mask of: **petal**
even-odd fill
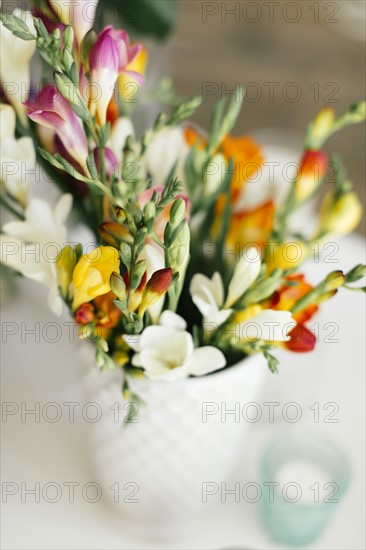
[[[211,282],[211,289],[217,305],[221,307],[224,301],[224,288],[222,278],[220,274],[221,273],[215,272],[212,277]]]
[[[208,316],[205,317],[204,322],[204,326],[208,323],[212,323],[212,324],[217,326],[217,328],[226,322],[227,320],[231,315],[233,311],[232,309],[225,309],[214,312],[213,310]]]
[[[188,377],[190,373],[186,365],[182,365],[184,366],[177,367],[173,369],[171,369],[162,374],[157,378],[159,378],[166,381],[174,381],[183,379]]]
[[[187,364],[188,369],[190,374],[196,376],[202,376],[209,373],[213,372],[222,368],[226,366],[226,360],[224,355],[218,348],[211,346],[205,346],[194,350],[193,354],[190,360]]]
[[[140,341],[141,335],[122,335],[122,337],[125,343],[133,350],[137,352],[141,351],[140,350]],[[140,365],[135,365],[138,366],[142,366]]]
[[[219,311],[216,305],[208,300],[209,299],[204,299],[202,298],[198,295],[192,295],[192,300],[202,315],[205,319],[209,319]]]
[[[240,324],[240,336],[245,340],[249,339],[264,340],[271,342],[282,341],[288,341],[289,339],[288,333],[296,326],[296,322],[293,318],[291,312],[287,311],[278,311],[269,309],[262,311],[245,322]]]
[[[246,250],[245,256],[242,256],[235,268],[234,273],[229,286],[227,299],[225,303],[225,307],[230,307],[235,304],[238,300],[257,278],[259,274],[261,266],[261,255],[259,250],[255,247],[251,247]],[[251,258],[254,257],[253,261]]]
[[[121,159],[122,154],[126,141],[129,136],[134,136],[135,134],[132,122],[128,117],[119,117],[112,127],[110,138],[108,142],[108,145],[115,155],[116,155],[117,159]]]
[[[14,138],[16,123],[16,115],[14,110],[11,105],[1,104],[0,107],[0,123],[1,139],[4,140],[8,138]]]
[[[139,73],[135,71],[128,70],[124,70],[123,73],[131,78],[132,78],[132,82],[136,81],[139,85],[143,85],[145,81],[144,76]],[[125,85],[130,83],[130,81],[127,81]]]
[[[56,314],[54,315],[61,316],[63,307],[63,302],[58,289],[57,281],[55,281],[55,285],[51,288],[48,297],[48,304],[51,310],[51,311]]]
[[[160,318],[159,325],[160,325],[164,327],[168,327],[173,328],[180,331],[184,331],[186,329],[187,325],[186,321],[180,316],[173,312],[168,310],[165,310],[162,314]]]
[[[303,325],[298,324],[297,326],[292,329],[289,333],[290,338],[286,343],[286,347],[292,351],[299,353],[303,353],[311,351],[315,348],[316,340],[316,336],[308,328]]]
[[[70,213],[72,206],[73,202],[73,198],[71,194],[63,194],[60,198],[55,208],[55,218],[57,224],[63,224],[66,220]]]
[[[178,331],[172,328],[157,326],[150,326],[145,329],[141,336],[140,345],[141,351],[152,350],[160,354],[162,364],[169,364],[171,367],[183,365],[188,358],[192,355],[194,348],[192,336],[188,332]]]

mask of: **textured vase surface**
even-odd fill
[[[203,503],[203,487],[206,482],[222,483],[229,479],[230,475],[239,459],[238,450],[249,426],[238,417],[238,409],[256,399],[267,368],[261,355],[253,355],[234,366],[208,376],[171,382],[145,379],[132,379],[131,388],[143,400],[144,406],[124,401],[121,392],[122,375],[120,371],[100,372],[92,360],[83,362],[83,379],[88,401],[97,403],[102,413],[98,422],[90,424],[91,456],[97,481],[105,488],[114,487],[106,492],[124,521],[138,525],[140,530],[152,533],[174,532],[176,526],[197,517],[207,505]],[[117,486],[120,493],[116,499]]]

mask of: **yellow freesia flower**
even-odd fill
[[[120,74],[117,81],[118,91],[119,96],[123,101],[130,102],[134,99],[137,89],[139,86],[137,81],[134,77],[133,73],[137,73],[141,75],[145,75],[148,59],[148,52],[146,48],[142,47],[140,51],[135,58],[126,68],[126,72]]]
[[[57,257],[56,265],[57,269],[58,282],[64,296],[67,297],[70,285],[72,281],[73,277],[73,272],[77,262],[77,255],[74,249],[70,246],[65,246],[60,252]]]
[[[232,321],[235,323],[244,323],[246,322],[253,317],[257,315],[263,310],[262,306],[258,304],[254,304],[240,311],[236,312],[233,316]]]
[[[110,285],[110,277],[113,272],[119,272],[120,261],[118,252],[115,248],[108,246],[100,246],[88,254],[84,254],[80,259],[75,268],[73,275],[73,309],[77,309],[82,304],[90,301],[99,296],[106,294],[111,290]]]
[[[349,233],[355,229],[359,223],[362,216],[362,206],[358,197],[353,191],[342,195],[339,199],[334,202],[332,191],[325,196],[321,207],[320,216],[319,233],[332,233],[338,235],[343,235]]]
[[[272,272],[275,269],[285,270],[297,267],[304,261],[308,253],[308,248],[302,241],[294,241],[279,244],[274,242],[269,243],[269,248],[266,259],[267,269],[268,274]]]

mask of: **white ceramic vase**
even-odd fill
[[[246,404],[256,400],[264,377],[268,369],[260,353],[249,357],[236,365],[211,375],[172,382],[145,379],[132,379],[131,388],[145,402],[144,406],[131,405],[121,397],[121,371],[100,372],[93,361],[84,361],[83,378],[87,399],[98,404],[101,415],[99,421],[90,424],[91,455],[96,479],[103,487],[103,491],[120,514],[120,518],[130,529],[158,537],[169,537],[171,533],[177,534],[181,525],[187,526],[208,508],[202,497],[205,483],[221,483],[227,481],[240,457],[238,451],[245,437],[248,423],[238,416],[238,411]],[[126,422],[129,412],[131,423]]]

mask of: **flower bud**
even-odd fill
[[[129,335],[138,334],[142,331],[143,327],[143,323],[141,318],[136,314],[132,313],[130,317],[131,318],[124,317],[122,318],[122,322],[124,330],[125,333]]]
[[[66,299],[68,296],[70,283],[72,282],[73,272],[78,260],[77,255],[74,249],[70,246],[65,246],[59,253],[57,257],[56,263],[59,286],[61,287],[62,294]]]
[[[146,227],[142,227],[135,236],[135,245],[138,246],[144,242],[147,236],[147,229]]]
[[[170,212],[170,224],[175,228],[185,219],[186,207],[186,202],[181,198],[177,198],[172,205]]]
[[[325,282],[325,291],[327,292],[335,290],[345,282],[345,277],[342,271],[338,270],[333,272],[332,272],[326,277]]]
[[[324,177],[328,166],[328,156],[322,151],[306,151],[303,155],[295,183],[295,196],[298,202],[302,202],[312,195],[319,185]]]
[[[116,218],[119,223],[123,223],[126,221],[127,217],[126,211],[121,207],[116,205],[114,209]]]
[[[154,203],[152,202],[148,202],[144,207],[144,215],[145,221],[147,221],[151,219],[154,219],[156,214],[156,207]]]
[[[167,251],[168,254],[169,264],[173,271],[173,273],[179,272],[181,276],[185,273],[185,271],[189,258],[190,236],[190,232],[188,224],[185,224],[182,229],[178,234],[177,237]]]
[[[63,32],[62,38],[64,46],[66,49],[71,50],[73,49],[74,39],[74,32],[72,27],[70,26],[66,26]]]
[[[172,278],[172,269],[166,268],[154,272],[152,276],[149,280],[146,286],[138,312],[139,317],[142,318],[146,310],[157,302],[169,289]]]
[[[66,69],[69,72],[74,62],[74,60],[70,49],[66,48],[65,47],[62,53],[62,59]]]
[[[113,272],[110,279],[110,286],[111,290],[117,297],[121,302],[125,302],[126,298],[126,286],[124,281],[120,274]]]
[[[320,148],[326,140],[328,136],[331,132],[335,119],[335,114],[334,109],[328,107],[324,107],[317,115],[309,127],[306,142],[307,147],[311,149],[316,150]]]
[[[320,216],[319,233],[323,234],[330,233],[338,235],[344,235],[354,230],[360,222],[362,215],[362,206],[355,192],[349,192],[344,194],[339,198],[335,200],[332,191],[325,196],[320,211]]]
[[[365,101],[361,101],[352,105],[347,114],[349,119],[352,123],[357,123],[362,122],[365,120],[366,116],[366,103]]]
[[[75,321],[77,324],[82,325],[86,325],[93,322],[94,320],[94,306],[90,303],[84,303],[77,309],[74,315]]]
[[[98,230],[104,241],[113,246],[119,248],[121,242],[132,242],[132,237],[128,230],[123,226],[116,222],[105,222],[100,225]]]
[[[90,51],[94,45],[97,39],[97,35],[94,29],[90,29],[84,37],[82,41],[81,50],[81,58],[83,62],[86,72],[89,72],[89,57]]]
[[[131,276],[130,285],[130,293],[132,293],[140,284],[144,274],[146,271],[146,261],[144,260],[140,260],[134,265]]]
[[[360,264],[356,266],[351,270],[351,271],[346,274],[346,282],[349,283],[355,282],[362,278],[366,275],[366,265]]]

